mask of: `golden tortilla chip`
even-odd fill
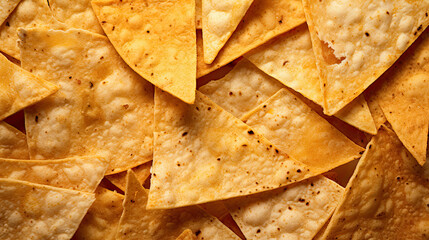
[[[202,0],[196,0],[196,11],[195,15],[196,21],[196,29],[202,29]]]
[[[36,27],[50,29],[50,28],[57,29],[66,29],[65,25],[55,19],[48,5],[48,0],[22,0],[10,16],[8,17],[0,28],[0,51],[1,51],[19,60],[20,58],[20,51],[17,45],[18,36],[16,31],[20,28],[30,28]]]
[[[202,0],[202,28],[204,52],[204,63],[211,64],[214,60],[219,52],[234,32],[252,3],[254,0],[237,0],[233,1],[227,0]]]
[[[428,184],[429,178],[428,165],[422,167],[418,163],[401,143],[395,134],[383,126],[369,144],[355,171],[353,176],[346,188],[345,196],[334,214],[322,239],[427,239],[429,235],[429,188]]]
[[[195,98],[196,80],[196,44],[195,21],[195,0],[174,0],[170,1],[144,0],[91,0],[94,10],[105,32],[116,49],[128,65],[144,78],[160,88],[172,94],[187,103],[193,103]]]
[[[17,160],[0,158],[0,178],[8,178],[56,187],[82,191],[87,192],[94,192],[96,188],[101,181],[108,166],[108,163],[103,158],[97,157],[75,157],[77,158],[72,158],[57,160]]]
[[[303,164],[289,157],[244,123],[212,102],[208,97],[197,91],[196,101],[194,105],[189,105],[179,101],[167,93],[156,88],[155,99],[155,143],[150,192],[147,209],[172,208],[198,204],[247,195],[276,188],[311,177],[319,172],[312,171]]]
[[[21,181],[6,179],[0,179],[0,204],[2,211],[0,215],[0,231],[2,239],[50,239],[66,240],[71,238],[76,230],[87,211],[95,199],[94,194],[30,183]]]
[[[27,135],[31,159],[52,159],[76,156],[94,155],[106,158],[111,163],[106,174],[112,174],[126,170],[152,160],[153,134],[153,86],[142,78],[126,65],[117,53],[106,37],[83,30],[56,31],[52,30],[31,29],[20,31],[21,40],[20,45],[22,56],[22,66],[33,73],[61,86],[61,90],[43,101],[25,110]]]
[[[183,231],[176,240],[197,240],[197,236],[191,231],[193,230],[187,229]]]
[[[265,137],[277,147],[311,168],[321,172],[325,172],[351,161],[360,157],[364,149],[355,144],[328,122],[321,117],[308,106],[294,95],[285,89],[281,89],[279,92],[241,118],[247,124]]]
[[[124,197],[123,195],[117,193],[101,187],[98,187],[95,192],[95,200],[80,224],[79,227],[71,240],[115,240],[116,229],[118,225],[123,209],[122,205]]]
[[[149,162],[133,168],[132,169],[133,171],[140,182],[144,183],[149,176],[151,175],[150,171],[152,166],[152,162]],[[120,189],[125,192],[126,186],[126,181],[127,173],[126,171],[115,174],[106,176],[107,179],[114,185]]]
[[[279,0],[275,1],[269,0],[255,0],[230,38],[218,54],[215,60],[212,64],[205,64],[204,61],[202,39],[197,39],[198,58],[197,59],[197,78],[201,77],[225,65],[241,56],[250,50],[287,31],[305,22],[305,18],[301,1],[299,0]]]
[[[239,239],[235,234],[214,217],[210,216],[197,206],[167,210],[146,210],[148,198],[147,190],[143,188],[132,171],[129,169],[127,179],[127,188],[124,203],[124,210],[120,220],[116,239],[125,239],[129,240],[134,239],[142,240],[146,239],[155,240],[175,240],[184,230],[189,229],[197,235],[198,239],[226,240],[231,239]]]
[[[56,92],[59,88],[55,85],[39,78],[17,66],[11,62],[4,56],[0,54],[0,73],[1,77],[0,82],[0,121],[11,115],[43,99]]]
[[[316,64],[316,59],[314,55],[311,43],[310,34],[306,24],[304,24],[286,33],[281,35],[261,46],[251,51],[245,55],[246,58],[267,74],[306,97],[317,104],[323,107],[323,97],[318,70]],[[353,101],[335,115],[338,118],[361,130],[371,134],[375,134],[377,130],[366,102],[361,95],[354,101]]]
[[[318,232],[328,220],[341,200],[343,192],[343,188],[334,182],[324,177],[319,176],[282,188],[266,192],[225,201],[227,206],[238,225],[243,232],[247,239],[300,239],[311,240]]]
[[[29,159],[29,155],[26,136],[25,134],[5,122],[1,121],[0,124],[0,158],[23,159]]]
[[[377,92],[379,88],[383,82],[383,80],[382,80],[374,82],[364,93],[363,93],[366,100],[372,116],[376,127],[378,129],[384,124],[388,121],[387,120],[380,106],[379,105],[377,97]]]
[[[1,26],[4,22],[13,11],[16,7],[22,0],[2,0],[0,3],[0,24]]]
[[[429,2],[422,0],[411,1],[407,0],[396,0],[380,1],[376,0],[362,1],[344,1],[340,0],[322,1],[303,0],[304,8],[310,32],[322,83],[322,87],[325,100],[324,109],[326,114],[331,115],[336,113],[360,94],[391,66],[422,32],[429,25],[429,19],[427,15],[429,8]]]
[[[69,27],[88,30],[100,34],[104,34],[104,32],[100,25],[91,5],[91,0],[49,0],[49,6],[52,11],[55,18],[61,22],[65,23]]]

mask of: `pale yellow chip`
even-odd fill
[[[91,0],[94,10],[107,36],[126,63],[140,75],[158,87],[172,94],[187,103],[193,103],[195,98],[196,80],[196,44],[195,21],[195,0],[174,0],[168,1],[148,0]]]
[[[301,1],[299,0],[279,0],[275,1],[269,0],[255,0],[230,38],[218,54],[215,60],[212,64],[205,64],[204,59],[202,39],[197,39],[198,58],[197,59],[197,78],[201,77],[225,65],[241,56],[250,50],[291,29],[305,22],[304,14]]]
[[[0,24],[1,26],[4,22],[13,11],[16,7],[22,0],[2,0],[0,3]]]
[[[202,29],[202,0],[195,0],[196,2],[196,11],[195,13],[196,29]]]
[[[29,155],[26,136],[25,134],[5,122],[1,121],[0,124],[0,158],[23,159],[29,159]]]
[[[147,239],[154,240],[175,240],[184,230],[189,229],[196,234],[198,239],[226,240],[239,239],[235,234],[214,217],[210,216],[197,206],[167,210],[147,210],[146,207],[148,199],[148,195],[147,190],[143,188],[132,171],[128,170],[127,187],[124,203],[124,210],[120,220],[116,240],[125,239],[130,240],[134,239],[143,240]]]
[[[197,236],[191,231],[193,230],[187,229],[185,230],[179,235],[180,236],[175,239],[177,240],[197,240]]]
[[[30,183],[27,182],[0,178],[0,205],[2,210],[0,216],[0,231],[2,239],[28,239],[67,240],[71,238],[76,230],[87,211],[95,199],[94,194]]]
[[[0,73],[1,77],[0,82],[0,121],[11,115],[43,99],[56,92],[59,88],[55,85],[47,81],[41,79],[17,66],[11,62],[4,56],[0,53]]]
[[[247,239],[293,239],[312,240],[313,238],[328,220],[340,201],[343,193],[343,188],[334,182],[324,177],[315,177],[289,186],[271,191],[226,201],[225,202],[233,217],[244,234]]]
[[[30,159],[52,159],[76,156],[95,155],[104,157],[111,163],[106,174],[112,174],[126,170],[152,160],[153,134],[153,86],[138,75],[122,60],[106,37],[83,30],[56,31],[52,30],[31,29],[20,31],[21,40],[20,45],[22,56],[22,66],[35,74],[61,86],[61,90],[43,101],[25,110],[27,136],[30,152]]]
[[[219,52],[234,32],[254,0],[237,0],[233,1],[227,0],[202,0],[202,28],[204,52],[204,63],[211,64],[214,60]]]
[[[101,187],[98,187],[95,192],[95,200],[80,224],[79,227],[71,240],[115,240],[116,229],[118,225],[123,209],[122,205],[124,197],[123,195],[117,193]]]
[[[321,106],[323,106],[323,96],[320,84],[319,73],[317,69],[316,62],[311,43],[310,34],[306,24],[304,24],[286,33],[281,35],[248,53],[244,56],[263,71],[274,78]],[[372,118],[370,111],[364,98],[360,96],[335,115],[336,117],[361,130],[375,135],[377,129]]]
[[[426,239],[429,235],[429,188],[428,184],[429,174],[428,165],[422,167],[418,163],[401,143],[394,133],[383,126],[369,144],[355,171],[353,176],[346,188],[345,196],[334,214],[322,239]]]
[[[133,171],[140,182],[144,183],[149,176],[151,175],[150,170],[152,166],[152,162],[149,162],[133,168],[132,169]],[[107,179],[114,185],[120,189],[125,192],[126,186],[126,181],[127,173],[126,171],[115,174],[106,176]]]
[[[77,157],[58,160],[20,160],[0,158],[0,178],[6,178],[13,179],[35,183],[56,187],[82,191],[87,192],[94,192],[96,188],[101,181],[108,166],[108,163],[103,158],[97,157]]]
[[[329,115],[334,114],[344,107],[360,94],[396,61],[401,55],[423,31],[429,23],[429,16],[427,16],[429,8],[429,2],[422,0],[411,1],[407,0],[395,0],[381,1],[377,0],[363,1],[340,0],[318,1],[304,0],[303,3],[320,74],[325,101],[324,108],[325,113]]]
[[[48,0],[22,0],[9,17],[5,21],[0,28],[0,51],[1,51],[15,58],[16,59],[20,59],[20,51],[17,44],[18,36],[16,31],[20,28],[29,28],[36,27],[50,29],[66,29],[66,25],[58,21],[54,18],[52,13],[48,5]]]
[[[189,105],[179,101],[169,94],[156,88],[155,99],[155,126],[154,135],[155,141],[151,183],[148,205],[148,209],[172,208],[222,200],[269,190],[311,177],[321,172],[312,171],[306,166],[280,151],[267,140],[241,121],[211,101],[208,97],[197,91],[196,101],[194,105]]]
[[[281,89],[279,92],[241,118],[244,122],[261,134],[281,150],[313,169],[316,169],[321,172],[325,172],[356,159],[360,157],[364,149],[355,144],[298,98],[286,89]]]
[[[394,65],[377,81],[382,81],[382,84],[375,94],[379,104],[385,116],[404,145],[408,149],[422,166],[426,161],[426,156],[428,136],[429,116],[429,67],[428,63],[429,55],[429,31],[425,31],[422,35]]]
[[[59,21],[64,23],[69,27],[88,30],[100,34],[104,34],[104,32],[100,25],[91,5],[91,0],[49,0],[49,5],[55,18]]]

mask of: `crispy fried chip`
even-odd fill
[[[109,164],[103,158],[97,157],[77,157],[58,160],[17,160],[0,158],[0,178],[6,178],[19,180],[56,187],[82,191],[87,192],[94,192],[96,188],[102,179]]]
[[[47,0],[22,0],[11,15],[9,16],[0,28],[0,51],[1,51],[17,59],[20,59],[20,51],[16,43],[18,39],[17,31],[19,28],[36,27],[44,28],[65,29],[66,27],[64,24],[58,21],[54,18],[50,9],[49,8]]]
[[[161,1],[155,0],[92,0],[93,8],[105,32],[116,49],[130,67],[143,77],[158,87],[172,94],[187,103],[193,103],[195,98],[196,80],[196,44],[195,21],[195,0],[165,0]]]
[[[239,239],[235,234],[214,217],[210,216],[201,209],[196,206],[167,210],[146,210],[148,198],[148,194],[131,170],[129,169],[127,179],[127,188],[124,203],[124,210],[120,220],[116,239],[125,239],[129,240],[134,239],[142,240],[146,239],[157,240],[175,240],[184,230],[189,229],[198,235],[198,239],[226,240],[231,239]]]
[[[277,147],[308,166],[321,172],[325,172],[360,157],[364,149],[355,144],[334,127],[321,117],[308,106],[294,95],[285,89],[281,89],[278,93],[241,118],[247,124],[265,137]]]
[[[193,230],[187,229],[183,231],[176,240],[197,240],[197,236],[191,231]]]
[[[13,11],[16,7],[22,0],[2,0],[0,3],[0,24],[1,26],[4,22]]]
[[[291,29],[305,22],[304,14],[301,1],[299,0],[279,0],[275,1],[269,0],[255,0],[230,38],[218,54],[215,60],[212,64],[205,64],[204,59],[202,39],[197,39],[198,58],[197,59],[197,77],[203,76],[227,64],[250,50]]]
[[[124,197],[123,195],[117,193],[101,187],[98,187],[95,192],[96,199],[90,208],[80,224],[72,240],[115,240],[116,229],[119,223],[120,218],[123,210],[122,204]]]
[[[196,21],[196,29],[202,29],[202,0],[196,0],[196,11],[195,15]]]
[[[153,86],[144,80],[125,64],[106,37],[83,30],[62,31],[33,29],[20,31],[21,40],[20,45],[22,56],[22,64],[24,68],[31,71],[35,74],[60,85],[62,89],[50,97],[26,110],[26,125],[31,159],[47,159],[64,158],[74,156],[95,155],[104,157],[111,163],[106,174],[112,174],[126,170],[152,160],[153,134]]]
[[[246,54],[246,58],[267,74],[278,80],[285,85],[300,93],[317,104],[323,107],[323,96],[320,84],[319,74],[317,69],[316,62],[311,43],[310,34],[306,24],[304,24],[286,33],[281,35]],[[353,101],[335,115],[336,117],[361,130],[372,134],[376,134],[376,128],[369,109],[365,100],[361,95],[354,101]]]
[[[11,62],[4,56],[0,53],[0,73],[1,77],[0,82],[0,121],[11,115],[45,98],[54,93],[59,89],[56,85],[41,79],[26,71],[25,71]]]
[[[30,183],[21,181],[6,179],[0,179],[0,204],[2,211],[0,215],[0,239],[29,239],[66,240],[71,238],[76,230],[87,211],[95,199],[94,194]]]
[[[75,28],[88,30],[97,33],[104,34],[104,32],[100,25],[91,5],[91,0],[49,0],[49,4],[55,18],[60,21],[71,27]]]
[[[271,191],[226,201],[225,202],[233,217],[243,232],[247,239],[302,239],[311,240],[328,220],[340,201],[343,193],[343,188],[334,182],[324,177],[315,177],[289,186]]]
[[[318,1],[303,0],[304,8],[310,32],[322,83],[323,92],[325,99],[324,109],[326,114],[331,115],[336,113],[360,94],[391,66],[423,31],[429,23],[428,11],[429,7],[429,2],[422,0],[411,1],[407,0],[396,0],[380,1],[376,0],[362,1],[340,0]]]
[[[202,28],[204,52],[204,62],[207,64],[211,64],[214,60],[219,52],[234,32],[252,3],[254,0],[237,0],[233,1],[227,0],[202,0]]]
[[[295,160],[276,148],[261,135],[254,131],[248,126],[221,108],[201,93],[197,92],[195,105],[189,105],[179,101],[167,93],[156,88],[155,99],[155,135],[154,157],[148,208],[171,208],[197,204],[247,195],[280,187],[316,175],[318,171],[312,171],[303,164]]]
[[[5,122],[0,121],[0,158],[24,159],[28,159],[29,157],[26,135],[21,132]]]
[[[429,172],[428,165],[422,167],[403,146],[395,134],[383,126],[369,144],[365,153],[359,163],[352,178],[346,188],[344,198],[334,214],[322,239],[426,239],[429,235],[429,188],[428,184],[429,178]]]
[[[133,168],[132,169],[133,171],[140,182],[144,183],[146,179],[151,175],[150,170],[152,166],[152,162],[149,162]],[[107,179],[113,184],[120,189],[125,192],[126,186],[126,181],[127,173],[126,171],[115,174],[106,176]]]

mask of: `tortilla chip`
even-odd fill
[[[233,217],[243,232],[247,239],[306,239],[311,240],[328,220],[340,201],[343,193],[343,188],[334,182],[324,177],[315,177],[284,188],[226,201],[225,202]]]
[[[4,0],[0,2],[0,24],[1,26],[4,22],[13,11],[16,7],[21,1],[22,0]]]
[[[133,168],[132,169],[133,171],[137,177],[137,178],[140,182],[144,183],[149,176],[151,175],[150,171],[152,166],[152,162],[149,162]],[[127,173],[126,171],[115,174],[106,176],[107,179],[114,185],[120,189],[125,192],[126,186],[126,179]]]
[[[82,191],[87,192],[94,192],[96,188],[102,179],[109,164],[103,158],[95,157],[75,157],[77,158],[72,158],[57,160],[44,160],[40,161],[34,160],[22,160],[6,159],[0,158],[0,178],[8,178],[56,187]]]
[[[214,217],[210,216],[198,207],[194,206],[169,210],[146,210],[146,206],[148,199],[148,195],[147,190],[143,188],[132,171],[129,169],[127,179],[127,189],[124,204],[124,210],[120,220],[116,239],[137,239],[142,240],[146,239],[157,240],[175,240],[185,229],[190,229],[197,235],[198,239],[210,239],[214,240],[219,239],[239,239],[235,234]]]
[[[429,7],[429,2],[421,0],[414,1],[402,0],[396,0],[380,1],[376,0],[364,1],[342,1],[338,0],[326,1],[315,1],[303,0],[304,8],[311,35],[313,45],[320,74],[325,101],[324,108],[326,114],[331,115],[336,113],[360,94],[391,66],[422,32],[429,25],[429,18],[427,14]]]
[[[74,28],[83,29],[97,33],[104,34],[104,32],[100,25],[91,5],[91,0],[49,0],[49,4],[55,18],[59,21],[64,23],[68,26]]]
[[[195,15],[196,21],[196,29],[202,29],[202,0],[196,0],[196,11]]]
[[[74,235],[72,239],[75,240],[114,240],[115,235],[117,226],[119,225],[119,221],[123,210],[122,204],[124,197],[123,195],[117,193],[101,187],[98,187],[95,192],[96,199],[81,222],[79,227]]]
[[[193,103],[195,98],[196,80],[196,44],[195,21],[195,0],[174,0],[170,1],[144,0],[92,0],[93,8],[105,32],[116,49],[128,65],[144,78],[160,88],[172,94],[187,103]]]
[[[321,117],[308,106],[294,95],[285,89],[281,89],[275,95],[241,118],[247,124],[265,137],[277,147],[311,168],[321,172],[325,172],[356,159],[360,157],[364,149],[355,144],[334,127]]]
[[[212,102],[208,97],[197,91],[196,101],[194,105],[188,105],[179,101],[167,93],[156,88],[155,99],[155,140],[154,157],[148,208],[172,208],[198,204],[247,195],[280,187],[316,175],[317,171],[312,171],[303,164],[291,158],[276,148],[262,136],[258,134],[248,126]]]
[[[429,30],[423,33],[422,35],[392,67],[379,79],[381,86],[375,94],[379,104],[384,114],[401,141],[422,166],[426,162],[426,152],[428,137],[429,115],[429,67],[427,63],[429,56]]]
[[[204,62],[207,64],[211,64],[214,60],[219,52],[234,32],[239,24],[252,3],[254,0],[238,0],[234,1],[224,0],[202,0],[202,28],[204,52]]]
[[[212,64],[205,64],[204,61],[202,39],[197,39],[197,47],[198,51],[197,58],[197,78],[201,77],[225,65],[241,56],[250,50],[255,48],[275,37],[305,22],[304,14],[301,1],[299,0],[279,0],[275,1],[269,0],[255,0],[230,38],[218,54],[215,60]]]
[[[330,218],[325,224],[319,231],[313,239],[314,240],[323,240],[323,235],[325,232],[330,221]]]
[[[220,220],[230,213],[222,201],[218,201],[216,202],[212,202],[199,205],[201,208],[211,215],[214,216]]]
[[[56,85],[41,79],[22,69],[11,62],[4,56],[0,54],[0,75],[2,76],[0,80],[0,121],[11,115],[45,98],[54,93],[59,89]]]
[[[197,240],[197,238],[196,234],[195,234],[191,231],[193,230],[187,229],[183,231],[176,240]]]
[[[9,16],[0,28],[0,51],[1,51],[19,60],[20,58],[20,51],[17,45],[18,36],[16,31],[20,28],[34,27],[59,29],[66,29],[65,25],[57,21],[53,16],[48,4],[47,0],[22,0],[11,15]]]
[[[429,226],[429,187],[427,183],[429,179],[428,165],[422,168],[401,143],[394,133],[383,126],[369,144],[355,171],[353,176],[346,188],[344,199],[334,213],[323,239],[413,239],[427,239]]]
[[[375,82],[363,93],[366,100],[372,116],[376,127],[378,129],[384,124],[386,124],[387,120],[380,106],[379,105],[377,97],[377,92],[383,81],[381,80],[382,81],[377,81]]]
[[[153,86],[142,78],[126,65],[117,53],[106,37],[83,30],[56,31],[52,30],[31,29],[20,31],[21,42],[22,62],[23,67],[33,73],[61,86],[61,90],[43,101],[25,110],[27,134],[31,159],[52,159],[76,156],[95,155],[105,158],[111,163],[106,174],[112,174],[126,170],[152,160],[153,134]]]
[[[0,122],[0,158],[24,159],[28,159],[29,155],[26,137],[27,136],[15,128],[5,122]]]
[[[311,43],[310,34],[306,24],[304,24],[286,33],[281,35],[261,46],[251,51],[245,55],[246,58],[267,74],[276,79],[288,87],[291,88],[317,104],[323,107],[323,96],[321,88],[319,75],[316,64],[316,59],[314,55]],[[364,98],[361,95],[357,100],[353,101],[342,110],[338,112],[335,116],[355,127],[371,134],[376,134],[376,128],[367,104]]]
[[[94,194],[30,183],[21,181],[6,179],[0,179],[0,205],[2,208],[2,214],[0,214],[0,230],[2,239],[54,239],[63,240],[70,239],[73,235],[87,211],[95,199]]]

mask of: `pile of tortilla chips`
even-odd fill
[[[0,181],[0,239],[67,240],[153,240],[326,239],[429,239],[429,29],[429,0],[328,0],[322,1],[300,0],[12,0],[0,1]]]

